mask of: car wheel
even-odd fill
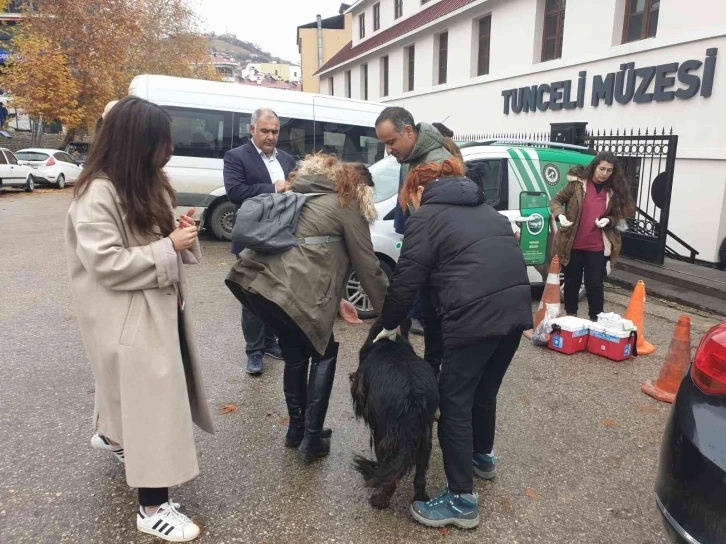
[[[35,181],[33,176],[29,174],[24,190],[27,192],[33,192],[35,189]]]
[[[56,184],[57,188],[59,189],[63,189],[65,186],[65,176],[62,174],[60,174],[57,179]]]
[[[228,241],[232,239],[232,231],[235,209],[235,205],[228,201],[226,201],[216,206],[211,214],[210,223],[213,233],[218,239]]]
[[[376,315],[369,298],[365,292],[356,273],[352,271],[346,283],[345,298],[356,308],[359,319],[373,319]],[[389,280],[393,276],[393,271],[390,265],[386,261],[379,260],[380,269],[385,273]]]

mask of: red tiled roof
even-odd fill
[[[471,3],[476,0],[442,0],[428,8],[372,37],[353,47],[351,41],[326,62],[314,75],[317,75],[394,40],[442,17]]]

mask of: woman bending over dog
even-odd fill
[[[329,454],[330,430],[323,427],[334,379],[338,350],[333,334],[333,327],[343,289],[351,264],[376,310],[380,314],[387,286],[387,279],[374,252],[370,235],[370,224],[376,217],[373,196],[373,181],[365,166],[340,163],[335,156],[317,154],[306,157],[289,187],[293,192],[316,195],[307,198],[299,216],[295,237],[314,240],[276,254],[260,253],[246,248],[226,278],[226,284],[243,305],[257,315],[273,329],[279,340],[285,363],[283,385],[290,421],[285,445],[298,448],[302,459],[306,461]]]
[[[376,340],[395,339],[396,328],[403,321],[417,291],[425,286],[431,288],[443,336],[444,353],[439,381],[440,415],[438,430],[448,485],[443,494],[429,502],[417,501],[412,504],[412,513],[416,520],[426,525],[438,527],[451,524],[466,528],[475,528],[479,524],[478,497],[473,488],[473,474],[489,479],[495,476],[493,448],[497,394],[505,373],[519,345],[522,332],[532,326],[531,294],[525,262],[508,220],[488,205],[481,187],[465,176],[461,161],[447,160],[442,163],[428,163],[415,168],[409,175],[401,192],[400,203],[411,211],[401,252],[380,318],[384,329]]]

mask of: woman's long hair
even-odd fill
[[[74,188],[74,195],[77,199],[82,196],[92,181],[98,178],[106,178],[110,180],[117,192],[126,212],[126,220],[132,230],[139,235],[154,234],[157,226],[162,236],[167,236],[176,228],[171,208],[177,205],[176,194],[162,169],[173,153],[171,133],[171,118],[162,108],[141,98],[130,96],[119,101],[107,114],[91,148],[83,170]]]
[[[425,163],[414,168],[409,174],[400,193],[399,200],[401,206],[405,211],[413,193],[414,195],[420,186],[426,187],[430,182],[443,177],[460,177],[465,175],[463,163],[455,158],[447,159],[442,162],[433,162]]]
[[[579,166],[575,166],[569,171],[569,175],[575,176],[580,179],[589,180],[593,179],[596,170],[600,163],[607,162],[613,165],[613,171],[610,177],[604,184],[606,189],[612,191],[612,196],[609,207],[609,213],[619,219],[632,217],[635,211],[635,206],[624,171],[617,158],[612,152],[604,151],[597,154],[596,156],[587,167]]]

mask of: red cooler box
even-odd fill
[[[553,319],[553,328],[548,345],[549,349],[568,355],[584,351],[587,349],[591,323],[590,321],[571,316]]]
[[[634,346],[636,339],[636,331],[626,331],[607,328],[597,324],[593,323],[591,327],[588,345],[588,349],[591,353],[602,356],[617,362],[623,361],[632,357]]]

